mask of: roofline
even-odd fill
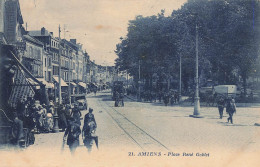
[[[43,46],[45,45],[42,43],[42,42],[35,38],[29,35],[24,35],[23,37],[25,38],[31,42],[35,44],[37,44]],[[34,39],[36,41],[34,41],[27,37],[28,36]]]
[[[19,0],[17,0],[18,14],[17,12],[18,16],[18,20],[20,24],[24,24],[24,23],[21,11],[20,6]]]

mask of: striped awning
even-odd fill
[[[31,86],[30,86],[28,82],[29,79],[26,78],[20,68],[19,68],[15,71],[14,80],[14,86],[12,86],[12,90],[9,98],[8,103],[11,107],[16,108],[17,104],[19,99],[30,97],[34,97],[35,93]]]

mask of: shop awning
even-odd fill
[[[41,82],[45,85],[46,85],[46,88],[54,88],[54,84],[53,83],[49,83],[43,78],[36,78],[37,80]]]
[[[84,87],[82,88],[86,88],[86,83],[80,82],[79,81],[78,85]]]
[[[75,86],[76,86],[76,83],[72,82],[69,83],[68,81],[67,84],[68,86],[69,84]]]
[[[68,86],[65,81],[61,78],[61,86]],[[59,83],[59,78],[55,76],[53,76],[53,78],[55,81],[55,82]]]
[[[36,89],[40,89],[40,88],[39,84],[32,79],[31,78],[27,78],[28,82],[33,86],[35,86]]]

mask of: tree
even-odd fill
[[[166,17],[163,10],[156,16],[145,17],[141,16],[137,16],[135,20],[129,21],[128,33],[126,37],[121,39],[121,43],[117,45],[116,53],[119,59],[116,60],[117,66],[120,66],[120,70],[128,70],[135,79],[138,78],[138,66],[140,59],[142,64],[141,73],[143,79],[150,83],[156,78],[160,81],[171,78],[178,79],[179,57],[182,56],[184,87],[187,89],[194,80],[195,56],[195,29],[196,23],[199,27],[198,31],[199,35],[199,55],[200,73],[206,79],[211,79],[217,83],[222,84],[238,84],[239,74],[243,79],[244,90],[246,95],[247,78],[251,75],[254,68],[254,64],[259,54],[259,17],[260,5],[259,0],[190,0],[179,9],[174,11],[171,16]]]

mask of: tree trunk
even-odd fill
[[[243,83],[244,92],[243,93],[243,97],[245,100],[247,93],[247,79],[246,75],[242,75]]]

